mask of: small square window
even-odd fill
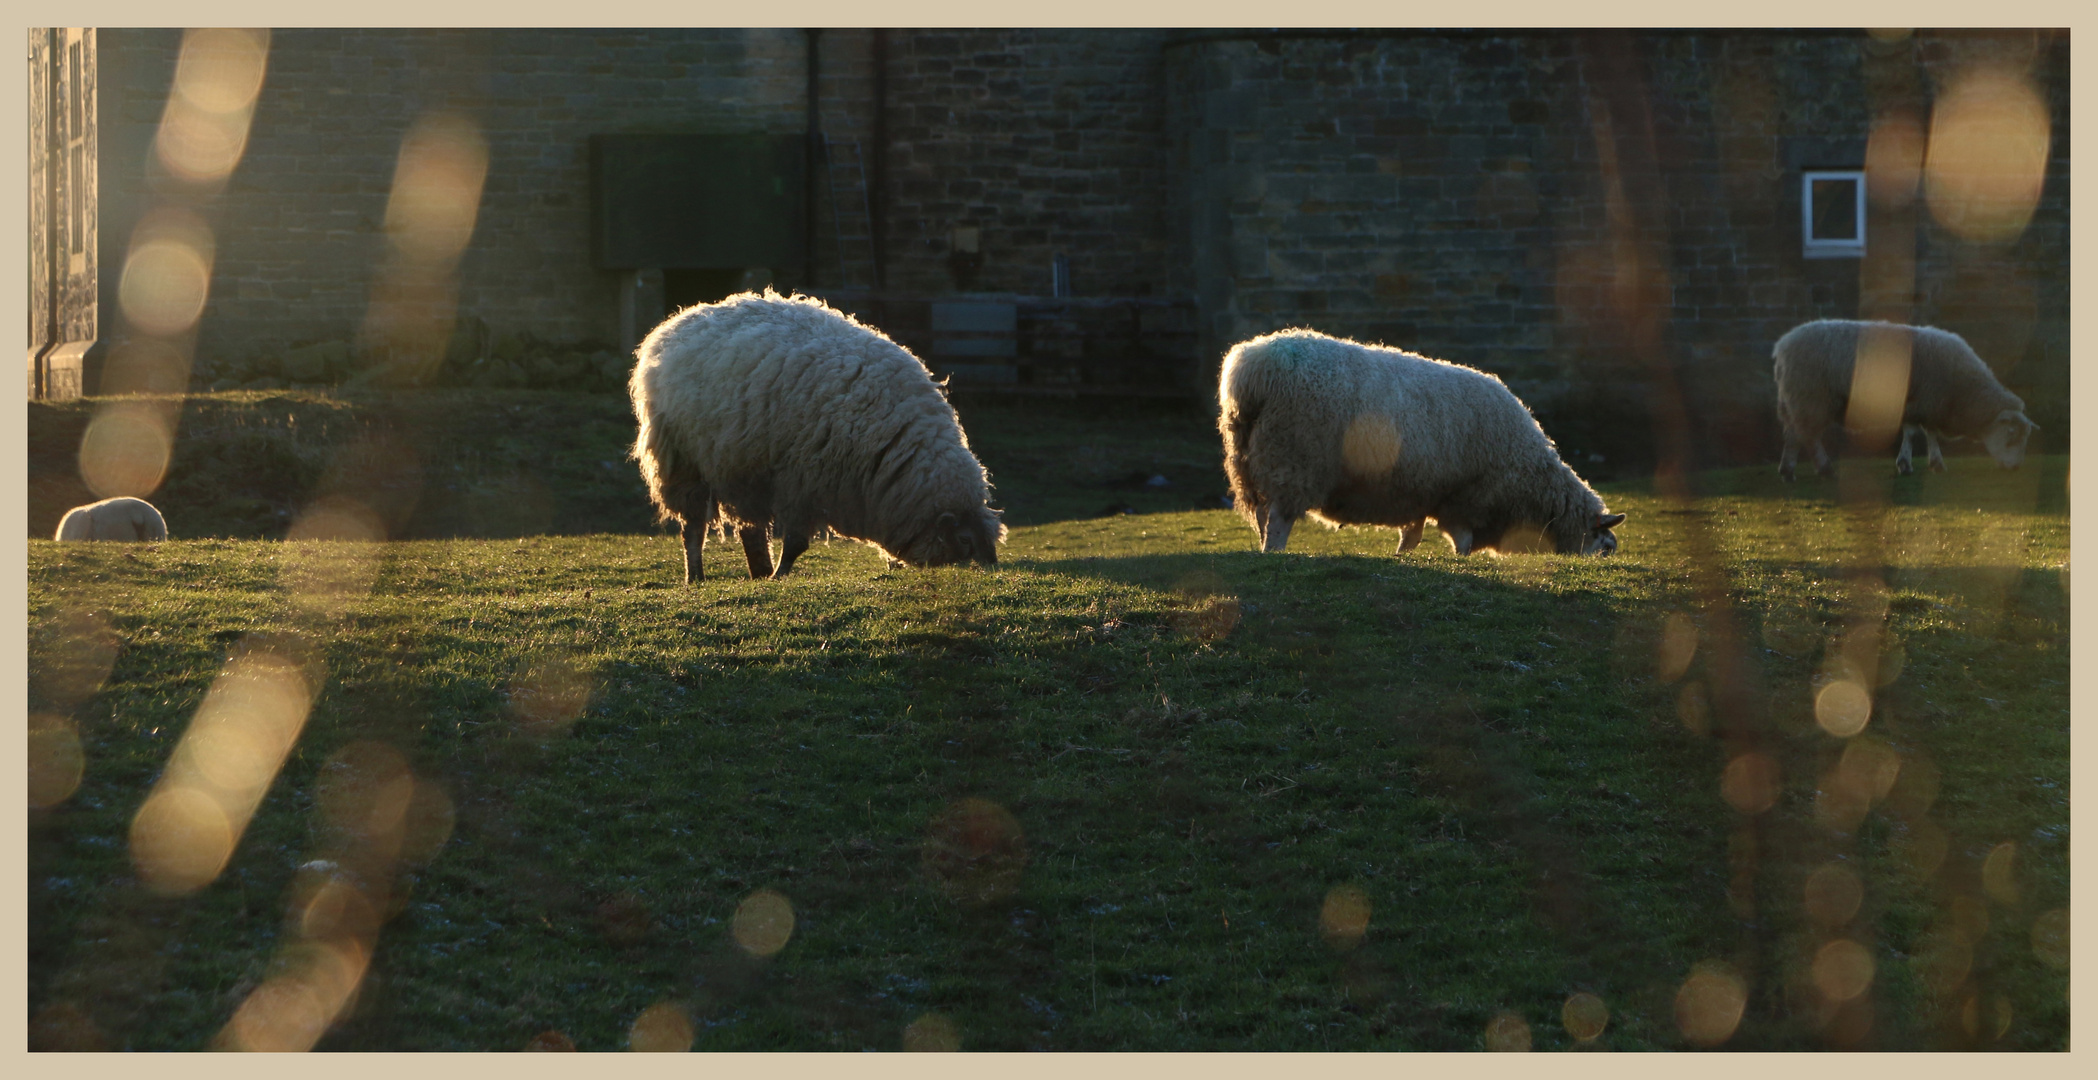
[[[1815,170],[1802,173],[1803,253],[1808,258],[1839,257],[1861,257],[1865,250],[1865,173],[1861,170]]]

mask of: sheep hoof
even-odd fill
[[[1898,475],[1904,476],[1913,475],[1913,468],[1911,462],[1905,459],[1896,461]]]

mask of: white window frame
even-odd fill
[[[1863,169],[1821,170],[1804,170],[1801,175],[1802,231],[1803,255],[1807,258],[1855,258],[1864,256],[1866,247],[1866,175]],[[1813,231],[1815,205],[1814,186],[1816,181],[1847,180],[1854,181],[1856,234],[1854,238],[1840,239],[1815,238]]]

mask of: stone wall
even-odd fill
[[[2066,425],[2067,280],[2049,269],[2067,265],[2066,48],[2015,35],[1875,42],[1861,33],[1740,33],[1593,36],[1565,34],[1191,35],[1168,46],[1173,209],[1184,251],[1174,286],[1194,293],[1208,357],[1240,339],[1286,326],[1307,326],[1476,365],[1508,378],[1573,454],[1651,458],[1651,390],[1672,380],[1694,420],[1693,454],[1704,463],[1764,460],[1774,453],[1769,346],[1787,327],[1815,317],[1856,317],[1862,306],[1966,333],[2031,402],[2041,423]],[[2049,183],[2031,226],[2011,245],[1962,243],[1919,211],[1874,219],[1868,259],[1804,259],[1800,244],[1799,168],[1862,164],[1872,117],[1898,103],[1927,110],[1929,89],[1980,56],[2029,68],[2050,96],[2056,134]],[[1625,300],[1659,319],[1656,357],[1641,358]],[[1887,295],[1887,283],[1909,280],[1902,251],[1913,245],[1913,295]]]

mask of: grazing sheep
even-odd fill
[[[687,583],[701,581],[705,538],[718,510],[736,528],[752,578],[785,576],[821,527],[877,547],[894,562],[930,567],[966,561],[995,566],[997,544],[1006,535],[998,512],[987,507],[989,481],[944,396],[919,360],[891,339],[810,297],[781,297],[769,289],[683,310],[660,325],[642,342],[629,385],[639,430],[633,453],[661,518],[681,523]],[[783,539],[778,569],[771,567],[767,525]]]
[[[1910,359],[1896,463],[1898,473],[1911,474],[1911,436],[1920,430],[1927,439],[1929,468],[1945,471],[1938,438],[1946,436],[1978,439],[2003,468],[2016,468],[2023,461],[2030,433],[2038,428],[2025,414],[2022,400],[2004,388],[1970,346],[1956,334],[1939,329],[1878,322],[1824,320],[1805,323],[1782,335],[1773,349],[1778,415],[1785,436],[1779,473],[1787,481],[1793,480],[1800,447],[1811,446],[1817,471],[1826,476],[1833,467],[1821,437],[1830,425],[1846,421],[1861,336],[1871,330],[1892,345],[1908,344]]]
[[[1265,552],[1283,552],[1294,520],[1307,513],[1329,524],[1378,524],[1401,528],[1400,553],[1418,544],[1426,520],[1433,519],[1459,555],[1479,550],[1517,550],[1541,538],[1559,552],[1608,555],[1618,547],[1612,530],[1626,515],[1608,513],[1599,497],[1568,467],[1522,403],[1494,375],[1386,347],[1360,344],[1304,330],[1287,330],[1239,343],[1224,358],[1219,387],[1220,422],[1234,505],[1257,529]]]
[[[114,541],[165,541],[168,536],[167,524],[161,513],[147,501],[133,497],[117,497],[70,509],[62,519],[54,536],[57,541],[109,540]]]

